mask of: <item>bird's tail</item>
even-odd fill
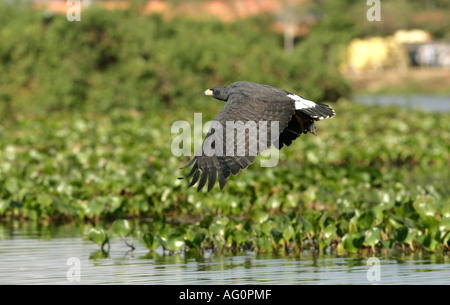
[[[335,116],[335,112],[329,105],[323,104],[315,104],[314,107],[311,107],[297,110],[297,112],[299,112],[307,115],[316,121],[328,118]]]

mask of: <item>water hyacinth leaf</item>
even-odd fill
[[[273,250],[272,245],[272,241],[269,236],[268,238],[264,236],[257,239],[257,244],[259,249],[264,251],[268,253],[272,251]]]
[[[281,232],[276,229],[271,229],[271,231],[270,231],[273,238],[276,244],[278,244],[282,237],[283,236]]]
[[[302,193],[301,199],[302,199],[304,203],[308,204],[314,202],[314,201],[316,198],[316,194],[318,189],[317,186],[311,185]]]
[[[395,229],[401,228],[401,227],[405,226],[405,225],[402,219],[399,218],[392,214],[391,214],[388,220],[390,225]]]
[[[223,238],[215,237],[214,236],[213,241],[214,245],[220,250],[222,250],[225,244],[225,240],[224,242]]]
[[[204,241],[207,234],[207,231],[205,234],[204,230],[200,230],[196,232],[195,231],[194,239],[193,237],[192,243],[198,247],[201,247],[202,242]]]
[[[415,228],[408,228],[408,234],[404,241],[404,242],[412,247],[415,239],[417,235],[417,232]]]
[[[219,216],[214,219],[214,223],[217,223],[215,224],[226,226],[230,221],[231,220],[227,217],[223,216]]]
[[[444,218],[439,221],[439,230],[443,232],[448,231],[450,231],[450,218]]]
[[[293,226],[289,224],[286,224],[283,229],[282,235],[284,239],[288,242],[294,237],[295,233]]]
[[[324,242],[326,246],[330,245],[333,240],[335,239],[336,235],[336,226],[333,224],[329,224],[323,231],[323,238],[324,236],[323,242]]]
[[[17,179],[12,177],[12,178],[7,179],[4,183],[4,186],[7,191],[11,194],[14,194],[18,192],[19,188],[19,184],[17,180]]]
[[[132,231],[132,227],[129,221],[125,219],[120,219],[115,221],[114,221],[111,228],[112,228],[113,232],[119,236],[122,237],[128,236],[131,232]]]
[[[444,236],[442,240],[442,244],[449,250],[450,250],[450,231],[448,232],[444,235]]]
[[[153,251],[154,250],[159,246],[159,241],[158,239],[154,237],[154,235],[148,232],[143,232],[139,231],[137,236],[139,241],[148,249]]]
[[[323,212],[319,218],[317,222],[320,229],[323,230],[326,226],[328,223],[328,219],[329,217],[327,212]]]
[[[369,246],[373,247],[381,240],[381,236],[380,229],[376,227],[366,230],[365,234],[365,238],[364,240]]]
[[[404,226],[397,228],[393,230],[393,232],[394,238],[397,242],[402,243],[404,242],[408,235],[408,227]]]
[[[236,242],[238,245],[243,243],[247,240],[247,236],[248,234],[242,230],[237,230],[233,232]]]
[[[437,231],[439,231],[439,220],[438,220],[433,216],[424,216],[421,218],[423,226],[427,228],[430,233],[434,233]]]
[[[374,219],[375,219],[374,214],[372,211],[367,211],[363,213],[358,217],[358,227],[359,227],[366,230],[372,227],[373,227]]]
[[[276,209],[277,208],[281,205],[281,201],[279,197],[277,196],[273,196],[268,200],[267,205],[268,206],[272,209]]]
[[[382,221],[384,217],[384,212],[387,208],[387,207],[383,202],[382,204],[376,205],[372,210],[373,213],[375,217],[378,221]]]
[[[162,247],[165,250],[167,247],[167,238],[159,235],[156,235],[156,239],[157,239],[159,243]]]
[[[272,221],[271,220],[263,222],[260,226],[261,232],[269,236],[272,229],[275,225],[276,224]]]
[[[257,208],[252,211],[252,218],[256,223],[260,223],[260,224],[267,220],[269,216],[268,213],[262,210]]]
[[[11,201],[7,200],[0,199],[0,212],[1,214],[5,213],[5,212],[9,206]]]
[[[172,251],[177,252],[185,245],[184,237],[175,235],[171,235],[168,239],[166,244],[166,248]]]
[[[437,209],[435,202],[433,197],[427,195],[423,195],[415,200],[413,203],[413,206],[417,213],[423,218],[429,216],[433,217],[436,215]]]
[[[108,242],[108,237],[106,232],[101,228],[91,228],[88,234],[88,236],[89,240],[90,240],[102,247]]]
[[[382,239],[381,242],[384,247],[388,250],[390,250],[394,244],[394,239],[388,239],[386,240]]]
[[[309,233],[313,233],[314,232],[314,228],[310,221],[309,221],[302,216],[300,216],[299,215],[298,220],[301,225],[301,228],[303,232]]]
[[[261,236],[263,233],[261,229],[261,226],[259,224],[255,224],[250,227],[251,228],[250,232],[251,232],[253,236]]]
[[[212,235],[214,236],[218,236],[223,237],[225,234],[225,226],[221,224],[214,223],[210,225],[209,229]]]
[[[362,233],[358,232],[354,232],[352,233],[348,233],[343,236],[342,241],[343,246],[345,250],[352,253],[356,253],[361,247],[364,240],[364,236]]]
[[[423,240],[422,244],[425,249],[430,252],[434,252],[436,250],[438,243],[436,239],[434,239],[432,234],[426,234],[423,239]]]
[[[442,218],[450,219],[450,201],[448,201],[441,210],[441,214]]]
[[[40,205],[45,207],[46,206],[50,206],[53,202],[53,197],[47,194],[39,194],[37,197],[37,201]]]
[[[203,217],[200,223],[200,227],[207,228],[209,227],[213,220],[213,217],[210,215],[203,215]]]

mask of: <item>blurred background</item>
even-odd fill
[[[450,74],[450,4],[444,0],[411,1],[397,0],[381,3],[381,21],[368,21],[367,12],[371,7],[360,1],[346,0],[335,4],[331,1],[287,0],[274,1],[256,0],[203,1],[197,0],[178,1],[174,0],[81,1],[81,22],[68,22],[66,15],[70,6],[66,1],[26,0],[20,1],[1,1],[0,11],[2,23],[0,55],[1,73],[0,108],[7,113],[30,111],[34,114],[56,110],[83,110],[100,112],[120,108],[150,110],[156,107],[169,107],[189,105],[195,112],[202,108],[205,102],[197,96],[207,87],[243,80],[264,83],[298,92],[313,100],[324,101],[336,101],[353,93],[448,93]]]

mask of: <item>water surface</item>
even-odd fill
[[[352,100],[356,102],[361,103],[368,105],[389,106],[396,106],[404,108],[419,109],[426,110],[434,112],[450,112],[450,96],[446,95],[420,94],[412,94],[408,95],[402,94],[358,94],[353,96]]]
[[[208,252],[202,256],[170,255],[159,249],[153,255],[142,245],[135,241],[136,249],[130,252],[121,239],[112,238],[110,251],[106,256],[91,242],[82,238],[80,232],[83,228],[72,226],[61,226],[54,228],[40,227],[13,228],[0,225],[0,284],[226,284],[405,284],[450,284],[450,258],[448,254],[415,254],[378,257],[380,263],[379,267],[380,281],[370,281],[367,275],[373,280],[372,264],[367,265],[368,257],[355,255],[341,256],[335,254],[317,255],[310,251],[288,256],[259,255],[252,253],[236,255],[221,255]],[[67,272],[76,265],[66,263],[71,262],[71,258],[79,261],[79,281],[70,281],[77,279],[74,272]]]

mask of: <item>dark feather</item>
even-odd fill
[[[200,172],[198,169],[196,170],[191,182],[188,187],[190,187],[194,185],[198,180],[200,176]]]
[[[211,167],[209,170],[208,190],[209,193],[214,186],[216,182],[217,176],[217,169],[215,167]]]
[[[202,169],[202,174],[199,182],[197,191],[199,191],[203,188],[207,181],[208,176],[208,172],[205,168],[203,171]]]

